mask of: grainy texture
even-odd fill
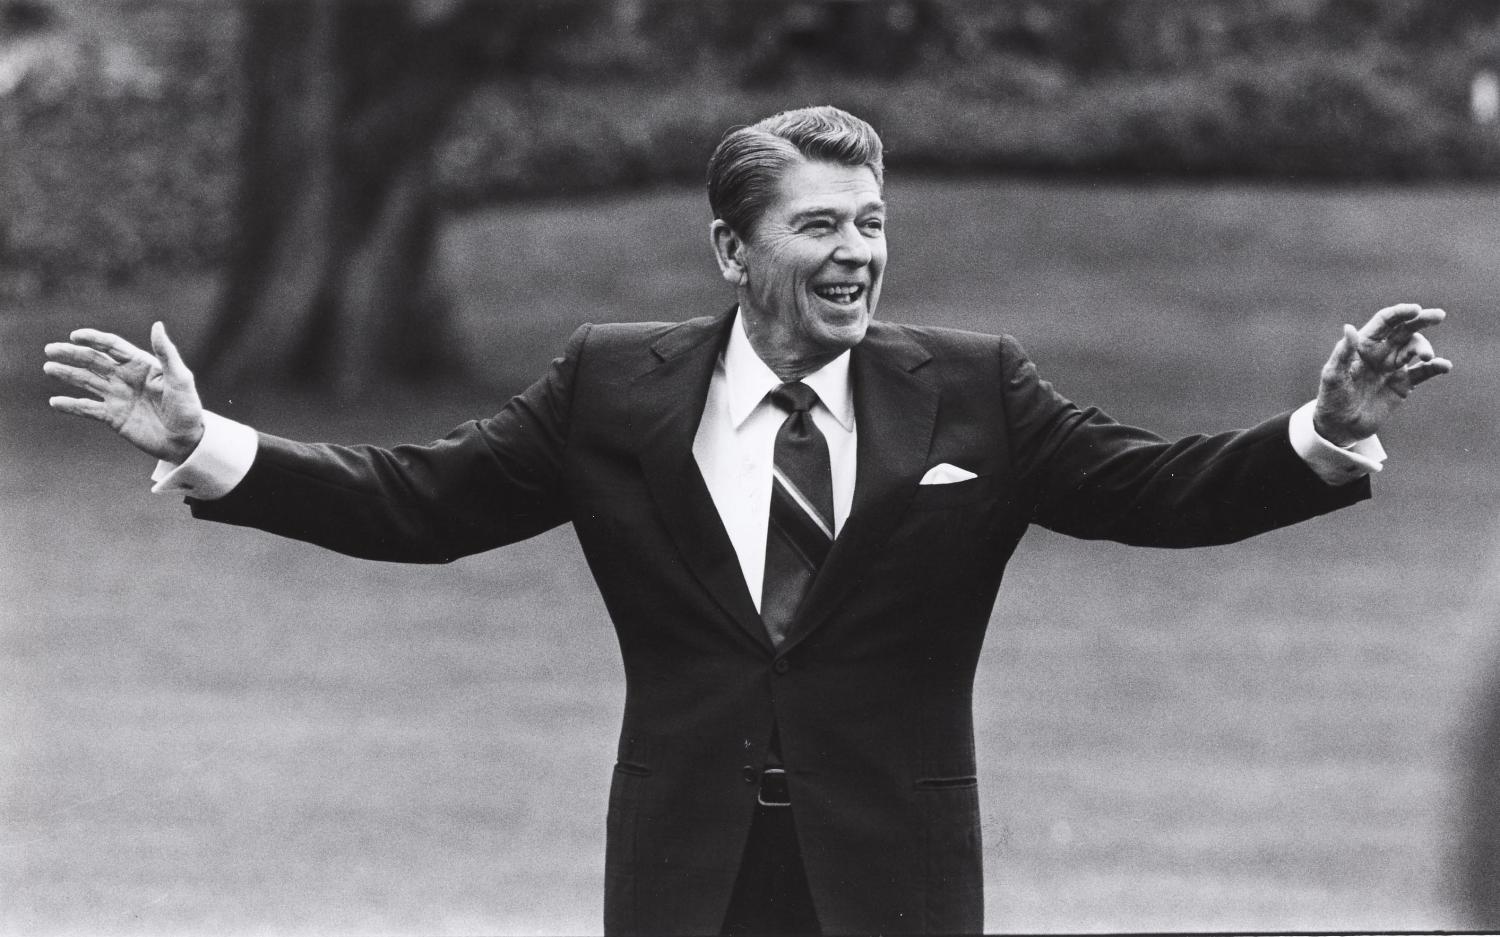
[[[1495,345],[1493,190],[1340,192],[921,182],[893,183],[892,266],[881,314],[895,320],[1015,332],[1062,390],[1167,433],[1237,426],[1307,398],[1339,325],[1399,299],[1447,306],[1454,317],[1433,339],[1459,366],[1383,435],[1393,457],[1371,504],[1229,548],[1168,554],[1032,534],[1011,566],[980,673],[978,723],[990,930],[1372,930],[1458,928],[1467,922],[1448,888],[1476,693],[1494,674],[1499,568]],[[212,293],[206,281],[161,281],[134,290],[0,311],[0,514],[0,931],[32,933],[570,933],[596,931],[600,919],[605,798],[622,693],[613,635],[568,531],[442,568],[362,563],[245,531],[189,522],[184,507],[146,494],[147,463],[98,430],[46,412],[39,345],[87,322],[139,337],[158,313],[189,335]],[[474,215],[446,232],[445,256],[473,353],[497,388],[459,388],[440,398],[359,401],[332,409],[303,397],[213,400],[217,407],[288,435],[387,442],[435,436],[537,374],[578,321],[686,317],[730,302],[711,270],[701,193],[685,191]]]

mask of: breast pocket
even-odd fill
[[[912,510],[927,510],[954,507],[981,501],[993,496],[992,475],[981,475],[966,480],[952,483],[919,485],[910,506]]]

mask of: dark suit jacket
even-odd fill
[[[196,516],[262,528],[356,556],[408,562],[442,562],[519,540],[571,520],[616,628],[627,675],[627,696],[607,819],[606,929],[615,932],[717,932],[725,912],[756,799],[755,775],[777,722],[810,887],[826,932],[978,931],[982,926],[982,872],[970,688],[1006,562],[1030,523],[1070,534],[1167,548],[1230,542],[1367,498],[1367,481],[1332,488],[1319,480],[1288,445],[1286,414],[1248,430],[1170,442],[1069,403],[1042,380],[1013,339],[875,323],[851,359],[859,431],[854,507],[783,648],[773,651],[690,449],[731,315],[673,324],[584,326],[543,378],[490,419],[468,423],[434,444],[390,449],[299,444],[267,435],[245,480],[226,498],[192,505]],[[926,469],[945,461],[978,473],[974,480],[919,487]]]

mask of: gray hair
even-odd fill
[[[725,222],[737,235],[748,238],[774,196],[776,184],[788,167],[800,159],[831,162],[850,167],[865,166],[873,172],[877,185],[883,185],[882,143],[876,131],[865,121],[833,106],[819,106],[781,112],[751,125],[734,128],[727,132],[710,158],[708,173],[708,196],[714,217]]]

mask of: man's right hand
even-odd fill
[[[69,342],[47,343],[44,372],[98,398],[52,397],[48,403],[58,411],[99,420],[145,453],[179,465],[194,451],[204,432],[203,411],[193,377],[159,321],[151,329],[152,354],[115,335],[86,328],[71,332]]]

